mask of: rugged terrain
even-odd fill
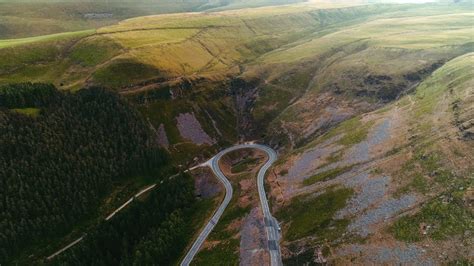
[[[269,257],[266,251],[266,239],[265,230],[263,222],[263,214],[260,207],[257,186],[256,174],[266,158],[264,153],[257,151],[245,150],[228,153],[220,162],[220,166],[226,176],[231,182],[234,188],[234,196],[215,229],[211,233],[208,239],[204,244],[202,249],[197,255],[194,262],[197,265],[216,265],[223,261],[227,261],[231,265],[242,263],[247,265],[264,264],[269,263]]]
[[[139,111],[154,133],[157,142],[171,154],[172,161],[182,169],[214,155],[216,151],[240,140],[260,140],[279,150],[280,159],[268,179],[273,213],[283,224],[282,250],[285,263],[291,265],[328,261],[341,264],[402,263],[409,264],[473,261],[473,191],[474,117],[473,64],[474,40],[472,3],[463,1],[420,4],[366,4],[362,1],[355,2],[313,1],[289,5],[228,10],[250,6],[248,1],[232,1],[223,6],[196,1],[188,10],[208,10],[204,12],[167,14],[121,19],[135,16],[104,18],[97,24],[84,25],[44,31],[41,36],[10,34],[14,39],[0,41],[0,84],[29,81],[52,83],[61,89],[73,91],[94,86],[106,87],[124,96]],[[226,258],[237,264],[266,261],[265,255],[259,253],[260,239],[252,239],[261,228],[253,182],[257,164],[247,170],[252,154],[239,154],[226,160],[228,172],[239,192],[228,213],[196,259],[201,264]],[[218,197],[219,189],[205,173],[197,173],[198,194],[205,198]],[[266,5],[264,1],[252,4]]]
[[[288,264],[310,261],[315,257],[315,250],[321,250],[323,257],[337,263],[405,263],[412,264],[472,261],[473,229],[472,189],[474,145],[472,141],[473,71],[472,67],[473,53],[450,60],[419,85],[414,93],[406,96],[382,109],[359,116],[343,123],[299,149],[286,156],[276,170],[280,176],[272,183],[277,215],[286,220],[284,233]],[[471,122],[459,124],[459,113],[470,114]],[[298,206],[313,206],[320,208],[310,212]],[[461,98],[463,109],[459,109]]]

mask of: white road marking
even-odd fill
[[[224,200],[200,234],[191,247],[180,265],[183,266],[188,266],[198,252],[204,242],[219,220],[232,197],[233,192],[232,185],[222,172],[218,164],[219,160],[226,154],[232,151],[248,148],[263,150],[268,156],[268,160],[259,171],[257,179],[258,189],[261,204],[264,215],[264,219],[268,219],[270,226],[266,226],[267,240],[269,242],[274,240],[277,245],[277,249],[271,249],[268,246],[271,259],[271,266],[278,266],[282,265],[281,254],[279,244],[279,238],[278,224],[270,212],[264,188],[264,180],[266,172],[277,159],[277,155],[275,151],[269,147],[262,145],[251,143],[246,143],[248,144],[237,145],[224,150],[220,152],[215,156],[200,166],[209,166],[216,176],[225,185],[226,193]]]

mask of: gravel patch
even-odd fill
[[[344,181],[345,186],[349,187],[350,188],[359,188],[363,185],[368,182],[369,178],[369,174],[368,171],[365,171],[353,177],[347,178]]]
[[[240,265],[263,265],[267,264],[267,254],[266,233],[264,225],[262,216],[260,214],[260,209],[256,206],[245,219],[242,226],[241,230],[240,251]]]
[[[178,115],[177,120],[177,127],[182,137],[189,140],[198,145],[206,144],[211,145],[215,143],[215,140],[211,139],[207,133],[203,129],[193,113],[183,113]]]
[[[167,149],[169,148],[169,140],[168,140],[164,125],[165,124],[160,124],[160,125],[157,131],[157,137],[159,145]]]
[[[350,118],[353,113],[348,111],[344,112],[341,108],[334,106],[328,106],[318,112],[321,114],[318,119],[314,120],[305,130],[303,137],[308,138],[318,130],[322,128],[327,127],[333,125]]]
[[[365,249],[365,246],[360,245],[356,244],[351,244],[353,245],[348,245],[343,247],[336,250],[336,257],[342,257],[358,255],[362,253]]]
[[[195,182],[196,194],[202,198],[207,199],[212,198],[218,195],[222,190],[222,188],[212,173],[209,169],[199,169],[193,171],[192,174],[194,178]]]
[[[371,131],[366,140],[363,141],[353,146],[344,160],[344,164],[349,165],[364,162],[370,160],[370,152],[373,147],[377,145],[382,143],[390,137],[390,133],[391,123],[389,119],[385,119],[382,123],[378,125]]]
[[[411,245],[404,247],[395,247],[377,246],[369,245],[369,246],[354,244],[355,245],[350,245],[336,251],[337,257],[344,257],[348,256],[361,258],[364,263],[370,264],[407,265],[435,265],[432,259],[426,258],[423,250],[415,245]]]
[[[428,261],[422,260],[423,254],[422,250],[417,247],[413,245],[411,245],[406,248],[397,247],[393,248],[384,247],[379,249],[378,250],[374,257],[376,263],[387,263],[395,261],[402,264],[411,263],[415,263],[415,262],[419,265],[433,265],[433,263]]]
[[[390,126],[391,124],[389,119],[385,119],[383,122],[376,126],[368,136],[367,139],[351,147],[345,155],[342,160],[320,168],[310,174],[307,173],[311,171],[307,171],[300,175],[304,179],[316,174],[322,173],[333,169],[361,163],[366,162],[370,160],[370,153],[373,147],[384,142],[384,141],[390,137]],[[337,151],[336,149],[334,150],[328,150],[322,152],[331,153]],[[306,161],[302,161],[301,164],[307,165],[310,163]],[[313,159],[314,160],[318,159],[323,155],[318,155],[320,156]],[[301,166],[295,170],[304,169]],[[311,160],[312,156],[305,159],[307,160]],[[310,170],[318,168],[316,167],[311,167]],[[312,151],[318,150],[322,150],[320,149],[316,149]],[[332,140],[333,142],[338,140]]]
[[[390,134],[391,124],[391,120],[386,118],[383,122],[376,127],[369,139],[369,145],[372,146],[380,144],[392,136]]]
[[[383,202],[377,207],[369,211],[365,214],[359,217],[353,222],[348,226],[348,230],[356,233],[364,237],[370,234],[372,231],[369,227],[392,217],[401,211],[410,207],[416,203],[416,197],[412,195],[405,195],[398,199],[390,199]]]
[[[298,158],[288,170],[288,174],[282,177],[289,180],[303,179],[306,177],[323,163],[321,159],[329,154],[331,154],[339,150],[340,147],[331,144],[341,138],[343,136],[336,136],[326,141],[320,145],[316,148],[306,151]]]
[[[390,182],[390,178],[386,176],[377,177],[373,178],[369,178],[369,174],[365,172],[349,180],[345,185],[353,188],[360,191],[349,201],[345,208],[341,210],[336,214],[336,218],[340,219],[360,213],[364,211],[373,205],[381,201],[384,197],[387,190],[387,187]]]
[[[369,177],[367,167],[360,167],[356,166],[350,170],[346,172],[341,174],[333,179],[324,182],[320,182],[307,186],[299,186],[292,191],[300,194],[313,193],[316,188],[319,190],[335,185],[343,185],[347,187],[354,188],[356,191],[358,187],[360,191],[360,189],[367,181]],[[320,173],[317,170],[316,173]]]

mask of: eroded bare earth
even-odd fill
[[[405,102],[394,104],[386,111],[372,112],[361,117],[359,126],[322,140],[314,142],[288,155],[283,162],[276,166],[277,180],[272,182],[272,193],[276,200],[275,211],[286,207],[295,196],[306,195],[314,199],[325,194],[328,190],[342,187],[351,189],[353,193],[343,208],[338,210],[331,219],[348,221],[343,234],[332,240],[318,240],[318,235],[309,235],[296,241],[283,241],[284,258],[292,258],[293,263],[299,258],[304,261],[304,258],[312,257],[311,262],[321,260],[316,254],[323,254],[323,258],[338,264],[383,264],[434,265],[461,257],[468,258],[474,256],[465,243],[472,243],[472,234],[465,235],[463,241],[457,242],[456,238],[435,242],[431,239],[423,237],[431,227],[422,223],[414,226],[424,241],[408,243],[396,239],[388,228],[401,217],[418,212],[424,206],[443,191],[443,186],[435,185],[427,190],[407,189],[413,185],[414,174],[410,175],[405,171],[416,171],[426,166],[414,164],[413,168],[407,168],[417,157],[419,143],[414,142],[419,136],[417,124],[421,124],[420,118],[412,118],[415,111],[414,101],[408,97]],[[454,118],[450,105],[450,99],[438,104],[435,114],[428,119],[433,126],[429,136],[438,139],[442,136],[438,149],[448,154],[456,147],[466,145],[465,139],[469,132],[463,129],[462,123],[455,127]],[[363,126],[367,126],[368,130],[361,140],[353,141],[347,139],[347,135],[354,134]],[[460,164],[455,169],[465,174],[466,164],[462,164],[462,158],[451,165]],[[434,181],[439,173],[435,170],[423,178]],[[428,155],[421,155],[422,160],[428,160]],[[453,158],[451,153],[444,158]],[[462,120],[461,111],[457,119]],[[473,149],[470,143],[466,148]],[[462,105],[461,100],[455,104]],[[292,227],[290,223],[286,228]],[[326,230],[332,230],[330,226]]]
[[[191,141],[195,144],[199,145],[206,144],[211,145],[215,143],[215,140],[210,137],[203,129],[201,125],[193,113],[183,113],[176,116],[177,123],[177,127],[182,137]]]

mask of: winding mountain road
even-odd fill
[[[225,149],[204,163],[185,170],[187,172],[200,167],[210,167],[219,180],[224,184],[226,191],[225,198],[219,207],[193,244],[180,265],[185,266],[189,265],[210,233],[216,225],[232,198],[233,193],[233,189],[231,184],[220,169],[219,164],[220,159],[226,154],[233,151],[241,149],[257,149],[265,152],[268,156],[268,160],[258,172],[257,182],[260,201],[264,216],[265,228],[266,228],[268,248],[270,255],[272,266],[278,266],[282,265],[280,248],[279,246],[280,232],[277,220],[271,215],[264,187],[264,180],[266,172],[277,159],[277,155],[275,151],[269,147],[258,144],[241,144]],[[115,215],[126,207],[134,200],[144,193],[157,187],[158,184],[153,184],[143,189],[118,208],[105,218],[106,222],[113,218]],[[85,234],[79,238],[48,257],[47,260],[50,260],[69,249],[83,240],[85,236]],[[178,175],[172,175],[169,178],[170,180]]]
[[[277,155],[275,151],[269,147],[258,144],[241,144],[226,149],[220,152],[201,166],[209,166],[216,176],[223,184],[225,186],[226,192],[225,198],[210,220],[201,232],[191,247],[180,265],[183,266],[188,266],[191,262],[208,236],[219,220],[232,198],[233,190],[231,184],[219,167],[219,161],[224,155],[230,152],[241,149],[257,149],[264,152],[269,156],[267,161],[258,172],[257,182],[260,201],[264,216],[265,228],[266,228],[268,248],[270,255],[272,266],[278,266],[282,265],[281,254],[279,245],[280,233],[278,222],[271,214],[266,196],[264,185],[264,180],[266,172],[277,159]]]

